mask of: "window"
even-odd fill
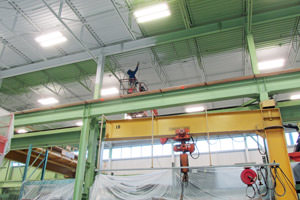
[[[292,142],[293,145],[297,143],[298,135],[298,134],[299,133],[295,132],[290,133],[292,134],[293,144]]]
[[[233,140],[233,144],[234,150],[241,150],[245,149],[245,144],[244,137],[234,137]]]
[[[121,157],[125,159],[127,158],[131,158],[131,147],[126,147],[122,148],[121,156],[122,155]]]
[[[209,140],[210,148],[211,152],[221,151],[219,150],[221,150],[220,141],[221,140],[213,139],[211,140]]]
[[[142,157],[150,157],[151,155],[151,146],[150,145],[148,146],[142,146]]]
[[[103,160],[108,160],[109,158],[109,149],[104,149],[103,152]]]
[[[153,145],[153,156],[161,156],[163,151],[163,149],[162,145]]]
[[[170,144],[166,144],[161,146],[163,147],[162,151],[162,155],[171,155],[172,153],[172,145]]]
[[[249,135],[247,138],[247,143],[248,149],[257,149],[258,147],[257,142],[251,137],[255,137],[254,136],[250,137]]]
[[[285,133],[285,136],[286,142],[288,146],[291,145],[292,145],[293,141],[290,141],[294,139],[289,137],[292,136],[290,134],[292,133]]]
[[[196,144],[198,148],[200,153],[203,153],[208,152],[208,142],[205,140],[200,140],[202,141],[197,141],[197,143]]]
[[[121,148],[116,148],[112,149],[112,159],[120,159],[121,158],[121,154],[122,150]]]
[[[132,147],[132,158],[135,158],[142,157],[142,147],[140,146],[135,146],[137,147]]]
[[[221,146],[221,150],[224,151],[234,150],[233,149],[233,142],[231,138],[227,138],[229,139],[220,139]]]

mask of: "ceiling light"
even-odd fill
[[[101,92],[101,96],[106,96],[110,95],[119,94],[119,90],[116,88],[109,88],[107,89],[102,89]]]
[[[170,11],[167,3],[160,3],[160,4],[137,10],[134,12],[134,16],[136,17],[138,23],[142,23],[158,19],[172,15]]]
[[[196,106],[198,107],[191,107],[185,108],[185,112],[189,113],[194,112],[201,112],[205,110],[205,107],[201,106]]]
[[[16,132],[20,134],[29,132],[27,130],[22,128],[23,129],[18,129]]]
[[[124,119],[132,119],[132,117],[126,113],[124,115]]]
[[[82,121],[78,121],[77,123],[76,121],[76,126],[82,126],[83,124],[83,122]]]
[[[283,67],[285,63],[285,59],[276,59],[274,60],[273,60],[261,62],[258,63],[258,69],[261,70],[267,70],[277,68]]]
[[[52,97],[48,98],[39,99],[38,102],[43,105],[48,105],[58,103],[58,100]]]
[[[43,47],[48,47],[53,46],[57,44],[62,43],[66,41],[67,41],[67,39],[61,32],[57,31],[55,32],[49,33],[38,37],[34,39]]]
[[[300,94],[295,94],[296,95],[292,95],[290,98],[291,100],[295,100],[300,99]]]

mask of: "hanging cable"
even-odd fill
[[[251,199],[255,198],[256,194],[255,187],[254,189],[253,185],[248,185],[246,189],[246,196],[250,199]],[[249,193],[249,189],[250,187],[253,191],[253,193],[251,196]]]
[[[257,135],[257,140],[256,141],[258,148],[258,152],[262,155],[266,155],[266,152],[259,147],[263,145],[260,145],[259,140],[259,136],[256,132]]]
[[[190,152],[190,156],[194,159],[198,159],[200,156],[200,152],[198,148],[196,143],[195,142],[193,137],[191,135],[191,137],[193,143],[196,147],[197,151],[197,155],[196,156],[192,155],[194,154]]]
[[[279,197],[283,197],[286,193],[286,188],[282,180],[278,174],[277,170],[277,166],[273,167],[271,167],[271,175],[273,179],[274,183],[274,191],[275,195]],[[280,194],[276,191],[277,183],[277,179],[281,185],[282,185],[283,189],[284,190],[282,194]],[[274,170],[274,174],[273,175],[272,169]]]
[[[262,193],[260,192],[262,196],[266,196],[268,193],[269,189],[270,189],[267,181],[268,173],[267,169],[263,166],[261,166],[258,170],[257,168],[257,173],[259,178],[261,176],[263,180],[264,184],[266,188],[266,192],[264,193]],[[262,170],[266,171],[263,173]],[[258,190],[260,191],[259,188]]]
[[[297,190],[291,180],[289,179],[280,166],[278,166],[278,167],[283,175],[284,175],[284,179],[289,183],[289,185],[293,186],[292,187],[296,192],[297,194]]]
[[[210,141],[210,135],[208,121],[208,114],[206,109],[205,111],[206,121],[207,135],[208,148],[209,158],[210,166],[212,166],[212,159],[210,145],[209,139]]]

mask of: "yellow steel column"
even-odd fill
[[[271,163],[274,161],[280,164],[280,166],[286,175],[291,181],[293,183],[294,183],[293,174],[292,176],[292,171],[288,154],[285,138],[284,129],[280,128],[274,128],[270,129],[266,129],[266,137],[268,146],[269,158]],[[294,189],[290,187],[288,182],[284,180],[283,175],[279,172],[285,185],[286,189],[286,193],[287,194],[282,197],[276,197],[276,200],[298,200],[297,195]],[[277,193],[281,194],[283,193],[283,189],[280,183],[278,181],[276,188]]]

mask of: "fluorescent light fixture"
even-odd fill
[[[139,10],[137,10],[134,12],[134,16],[136,17],[138,23],[142,23],[158,19],[166,17],[171,15],[168,4],[166,3],[161,3],[156,5],[147,7]]]
[[[78,121],[77,123],[76,121],[76,126],[82,126],[83,124],[83,122],[82,121]]]
[[[39,99],[38,102],[43,105],[48,105],[58,103],[58,100],[52,97],[48,98]]]
[[[25,129],[23,128],[20,129],[19,128],[16,132],[20,134],[29,132]]]
[[[276,60],[272,60],[260,62],[258,64],[258,69],[261,70],[266,70],[278,68],[283,67],[285,63],[285,59],[274,59]]]
[[[300,99],[300,94],[295,94],[296,95],[292,95],[290,98],[291,100],[295,100]]]
[[[101,96],[106,96],[110,95],[119,94],[119,89],[118,89],[114,87],[115,88],[102,89],[101,92]]]
[[[205,107],[201,106],[198,106],[194,107],[189,107],[185,108],[185,112],[189,113],[196,112],[201,112],[205,110]]]
[[[66,41],[67,41],[67,39],[61,32],[57,31],[55,32],[49,33],[38,37],[34,39],[43,47],[48,47],[53,46],[57,44],[62,43]]]

